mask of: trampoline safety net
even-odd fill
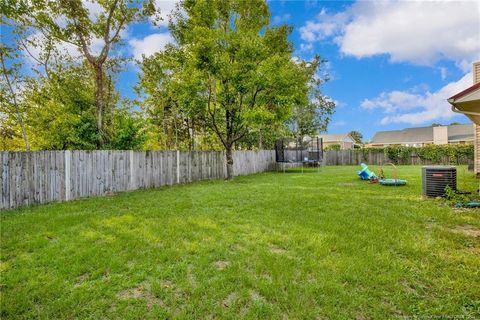
[[[309,138],[311,137],[306,137],[302,138],[283,138],[276,141],[276,162],[285,163],[320,163],[323,158],[323,143],[321,138],[317,137]]]

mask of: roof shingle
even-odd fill
[[[377,132],[372,139],[371,144],[409,144],[420,143],[433,142],[433,126],[428,127],[410,128],[401,130],[385,131]],[[470,124],[464,124],[460,125],[452,125],[448,126],[448,141],[458,141],[473,140],[474,134],[473,126]]]

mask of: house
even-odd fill
[[[438,126],[434,126],[413,128],[409,128],[401,130],[385,131],[377,132],[369,144],[370,147],[385,147],[389,145],[398,145],[420,147],[431,144],[442,144],[457,143],[462,144],[469,143],[473,143],[474,139],[474,127],[470,124],[458,124],[460,125]]]
[[[475,156],[474,169],[477,177],[480,177],[480,61],[473,64],[473,85],[466,89],[449,98],[448,101],[452,106],[452,111],[464,114],[474,122],[475,130],[474,144],[475,146]]]
[[[348,133],[345,133],[341,134],[326,134],[318,136],[323,139],[323,147],[324,149],[329,146],[336,145],[340,145],[340,149],[343,150],[348,150],[353,149],[356,143],[352,136]]]

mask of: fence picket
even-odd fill
[[[35,204],[74,199],[87,196],[101,195],[110,192],[122,191],[191,182],[206,179],[221,179],[226,177],[226,169],[225,152],[205,151],[178,152],[174,151],[149,151],[145,152],[133,151],[77,151],[0,152],[0,209],[15,208]],[[234,175],[244,175],[275,169],[275,152],[270,149],[260,151],[234,151]]]

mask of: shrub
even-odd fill
[[[340,144],[331,144],[333,145],[326,146],[325,149],[327,151],[337,151],[341,149],[341,148]]]
[[[444,158],[447,157],[449,163],[456,164],[463,162],[468,159],[473,159],[474,153],[474,146],[471,144],[450,144],[446,145],[429,145],[422,147],[411,147],[396,145],[387,146],[383,150],[386,157],[395,164],[407,162],[411,156],[417,155],[422,161],[430,161],[434,163],[441,163]]]
[[[410,159],[411,156],[413,155],[416,148],[397,145],[392,145],[385,148],[384,147],[384,152],[386,157],[395,164],[402,163],[400,162],[405,162]]]
[[[370,152],[375,153],[384,153],[386,159],[395,164],[410,164],[410,160],[412,156],[417,156],[421,160],[439,164],[444,162],[452,164],[466,163],[469,160],[473,161],[474,155],[474,148],[473,144],[450,144],[446,145],[429,145],[422,147],[410,147],[398,145],[391,145],[384,148],[368,148],[354,149],[354,152],[361,157],[356,157],[362,161],[368,161],[368,155]],[[327,150],[340,150],[340,145],[330,145],[324,149]]]
[[[435,163],[440,163],[443,157],[448,157],[449,162],[453,164],[457,164],[463,160],[469,159],[473,159],[474,153],[474,146],[471,144],[450,144],[448,145],[430,145],[420,148],[415,149],[416,154],[423,160],[427,160],[431,161]]]

